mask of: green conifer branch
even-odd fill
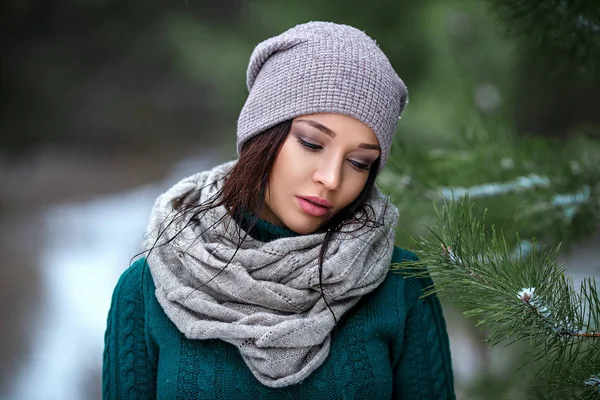
[[[526,253],[513,251],[501,232],[486,227],[485,217],[478,218],[473,211],[474,203],[466,194],[461,200],[444,202],[441,210],[435,208],[440,228],[429,228],[430,236],[417,238],[409,237],[420,260],[410,265],[399,264],[393,269],[405,275],[421,278],[432,276],[437,286],[426,288],[425,295],[441,291],[466,308],[465,316],[479,319],[477,325],[487,333],[487,342],[491,345],[517,341],[531,343],[531,360],[544,362],[539,375],[554,393],[562,392],[576,395],[580,398],[593,398],[600,395],[597,379],[600,369],[600,302],[595,279],[585,279],[579,290],[575,290],[572,280],[565,275],[565,268],[557,263],[555,259],[559,249],[537,249],[537,243],[533,242],[533,251]]]
[[[410,222],[421,221],[430,214],[432,199],[440,204],[451,199],[453,195],[459,197],[467,193],[477,201],[476,209],[488,208],[487,222],[507,229],[518,230],[526,237],[536,237],[539,243],[554,245],[560,242],[566,246],[597,231],[600,224],[600,147],[598,142],[584,136],[575,137],[565,141],[544,140],[530,137],[515,137],[510,130],[493,127],[478,126],[476,120],[469,129],[451,138],[440,136],[428,141],[404,141],[401,137],[395,144],[386,169],[380,175],[378,183],[391,197],[403,216],[403,226],[414,234],[423,234],[423,229],[418,225],[409,226]],[[512,248],[517,244],[511,236],[508,240]]]

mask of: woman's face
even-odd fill
[[[342,209],[356,199],[364,187],[368,177],[370,167],[380,156],[380,148],[375,135],[367,125],[349,116],[338,114],[314,114],[298,117],[294,119],[289,133],[276,158],[271,173],[269,185],[261,218],[279,226],[284,226],[300,234],[308,234],[314,232],[335,213]]]

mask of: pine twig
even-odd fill
[[[579,292],[573,288],[572,280],[565,277],[564,268],[555,262],[558,248],[540,252],[534,247],[528,255],[511,251],[501,232],[487,230],[483,219],[476,218],[473,213],[473,202],[467,195],[460,200],[444,203],[441,213],[436,209],[441,229],[428,228],[431,234],[428,238],[410,238],[421,260],[411,265],[399,264],[393,269],[407,276],[424,277],[431,275],[436,282],[436,286],[428,289],[425,295],[443,291],[467,308],[465,316],[479,318],[477,325],[488,333],[487,340],[492,346],[507,340],[530,342],[532,360],[545,360],[538,376],[545,379],[553,391],[577,392],[582,400],[596,386],[600,363],[600,302],[597,294],[595,280],[591,278],[584,281]]]

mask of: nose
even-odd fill
[[[342,170],[343,162],[341,162],[332,158],[333,159],[326,160],[317,167],[314,172],[313,176],[313,180],[315,183],[319,183],[329,190],[336,190],[340,187],[342,179]]]

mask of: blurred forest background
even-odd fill
[[[501,151],[507,135],[553,144],[548,165],[558,161],[564,148],[574,169],[578,162],[576,149],[597,149],[600,123],[600,77],[593,68],[551,46],[536,52],[508,30],[510,23],[498,7],[501,1],[432,0],[412,1],[224,0],[220,2],[186,0],[163,2],[99,0],[5,0],[0,7],[1,38],[0,199],[0,399],[100,399],[101,363],[104,330],[112,289],[138,248],[154,198],[181,177],[235,157],[235,123],[246,96],[245,73],[249,56],[258,42],[308,20],[327,20],[356,26],[375,38],[409,88],[410,102],[399,124],[393,175],[384,176],[386,188],[396,188],[393,198],[402,206],[401,229],[420,234],[420,223],[432,220],[431,198],[415,198],[415,190],[402,197],[412,175],[400,173],[403,168],[424,166],[429,159],[412,158],[400,150],[416,146],[421,149],[464,140],[469,134],[486,131],[483,141]],[[527,370],[517,372],[521,349],[488,349],[480,332],[453,307],[445,305],[451,341],[458,398],[474,399],[525,399]],[[561,255],[573,276],[600,275],[600,237],[597,222],[574,220],[586,229],[571,229],[570,246]],[[480,166],[465,168],[464,159],[440,166],[429,187],[459,184],[464,173],[464,186],[486,182],[470,178],[485,169],[511,169],[512,158],[504,156],[502,167],[490,166],[483,152],[475,158]],[[513,229],[514,208],[496,202],[496,221]],[[598,46],[599,25],[591,25],[591,35]]]

